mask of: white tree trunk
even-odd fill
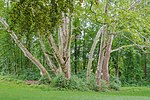
[[[93,43],[90,51],[88,63],[87,68],[87,79],[89,82],[91,73],[91,68],[92,64],[94,51],[99,40],[99,38],[103,29],[104,26],[102,26],[97,33]]]
[[[106,44],[106,40],[107,32],[105,31],[107,31],[106,27],[107,29],[106,25],[103,29],[101,38],[101,42],[100,49],[98,62],[97,66],[96,75],[96,82],[99,87],[101,84],[100,82],[102,69],[104,59],[104,55]]]
[[[58,47],[56,46],[56,42],[55,42],[53,37],[51,33],[50,35],[49,42],[53,50],[55,55],[54,55],[56,58],[66,78],[70,79],[71,75],[71,71],[70,58],[70,45],[71,39],[70,41],[71,37],[71,20],[69,20],[69,18],[63,13],[62,15],[63,19],[62,24],[59,28],[58,35]]]

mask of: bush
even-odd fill
[[[65,78],[63,74],[60,74],[54,78],[51,83],[52,86],[57,87],[59,88],[57,89],[67,89],[76,90],[85,91],[89,90],[87,82],[82,78],[79,78],[75,75],[72,76],[71,79],[69,79]]]
[[[67,89],[69,86],[69,80],[65,78],[63,74],[61,74],[57,75],[52,81],[51,84],[52,86],[60,88],[60,89],[65,88]]]
[[[109,89],[108,84],[106,84],[106,81],[101,79],[101,90],[104,91],[108,91],[108,87]]]
[[[105,84],[107,83],[103,80],[101,80],[102,85],[101,89],[98,85],[97,87],[95,76],[96,75],[91,75],[91,79],[88,83],[85,78],[79,78],[78,76],[74,75],[70,78],[72,79],[69,79],[65,78],[63,74],[60,74],[58,75],[52,80],[51,85],[51,86],[56,87],[59,89],[63,90],[64,89],[76,90],[85,91],[93,90],[94,91],[100,91],[98,90],[107,91],[108,89],[108,85]]]
[[[73,75],[69,81],[69,89],[74,89],[78,90],[85,91],[89,90],[88,86],[84,80],[82,79],[84,78],[78,78],[78,77],[74,75],[74,77]]]
[[[99,87],[100,88],[96,83],[96,79],[94,74],[92,74],[89,82],[87,82],[88,87],[90,90],[99,91]]]
[[[46,77],[41,77],[39,80],[39,84],[50,84],[50,82],[48,78]]]
[[[39,71],[35,71],[30,69],[24,69],[24,70],[19,72],[18,75],[18,79],[27,80],[38,80],[40,76]]]
[[[118,79],[120,78],[112,77],[110,84],[110,88],[116,90],[120,90],[121,86],[121,81]]]

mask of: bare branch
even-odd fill
[[[54,51],[55,55],[58,59],[61,65],[64,65],[65,63],[65,62],[62,57],[59,51],[59,50],[56,45],[53,37],[51,33],[49,37],[49,42],[52,47],[52,48]]]
[[[55,75],[59,74],[57,72],[57,68],[52,62],[52,61],[46,51],[46,49],[41,36],[40,35],[40,40],[41,48],[48,63],[48,65],[55,74]]]
[[[6,30],[9,26],[4,19],[0,16],[0,21],[5,28]]]
[[[150,48],[149,46],[136,44],[132,44],[130,45],[125,45],[111,51],[111,53],[117,51],[121,50],[125,48],[133,47],[137,47],[143,51],[144,52],[145,52],[143,48],[146,48],[144,47],[149,48]]]
[[[132,47],[137,46],[137,44],[132,44],[130,45],[125,45],[113,50],[111,50],[111,53],[116,51],[123,50],[121,49]]]

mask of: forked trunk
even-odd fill
[[[60,68],[64,74],[66,78],[70,79],[71,75],[71,71],[70,67],[71,69],[70,60],[70,45],[71,39],[70,41],[71,37],[71,19],[68,18],[67,15],[66,16],[63,12],[62,17],[63,17],[62,22],[63,22],[61,26],[59,27],[58,36],[58,46],[57,46],[55,41],[51,33],[50,35],[49,42],[53,50],[54,54],[55,57],[57,61]]]
[[[93,43],[90,51],[88,63],[87,68],[87,81],[91,80],[90,79],[91,73],[91,69],[93,58],[94,51],[99,40],[99,39],[101,32],[102,31],[104,26],[102,26],[97,33]]]
[[[96,75],[96,83],[99,87],[101,84],[100,80],[101,78],[101,73],[102,75],[101,71],[102,73],[102,69],[104,58],[104,54],[106,45],[106,41],[107,31],[106,33],[107,29],[106,28],[108,27],[105,26],[102,31],[101,42],[100,49],[98,62],[97,66]]]

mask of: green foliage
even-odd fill
[[[4,15],[4,11],[3,13],[4,7],[4,1],[2,0],[0,0],[0,16]]]
[[[108,91],[109,88],[107,83],[106,82],[106,81],[101,79],[101,85],[100,90],[105,92]]]
[[[5,82],[11,82],[17,84],[23,84],[24,82],[24,81],[14,78],[16,77],[10,76],[1,76],[0,74],[0,81],[5,81],[3,82],[7,81]]]
[[[120,82],[119,78],[115,77],[112,77],[110,84],[110,88],[116,90],[120,90],[121,86],[121,80]]]
[[[109,88],[113,89],[118,90],[120,89],[119,82],[120,81],[114,80],[113,81],[111,84],[111,87],[108,87],[108,86],[104,80],[101,80],[101,87],[97,86],[96,81],[94,74],[92,75],[91,80],[87,82],[85,77],[81,78],[77,77],[79,76],[74,75],[70,78],[72,79],[66,79],[63,74],[60,74],[54,78],[51,83],[51,86],[56,87],[57,87],[57,88],[62,90],[63,89],[69,89],[73,90],[88,91],[90,90],[95,91],[108,91]]]
[[[38,40],[37,31],[41,31],[41,34],[47,35],[54,32],[55,40],[57,41],[56,30],[57,32],[57,27],[62,21],[62,11],[67,15],[65,16],[72,15],[69,13],[73,13],[72,21],[73,25],[72,29],[73,35],[71,51],[75,51],[71,53],[72,72],[78,75],[76,76],[72,76],[70,80],[66,79],[63,75],[58,75],[53,79],[52,84],[56,87],[68,89],[85,90],[93,90],[98,91],[99,88],[96,84],[95,75],[92,75],[90,82],[86,82],[86,67],[90,49],[93,42],[94,37],[99,27],[103,25],[105,19],[105,23],[108,24],[108,32],[115,31],[116,34],[113,43],[112,49],[114,49],[124,45],[134,44],[141,45],[140,49],[136,47],[128,48],[112,53],[109,65],[110,74],[114,76],[119,77],[123,85],[134,86],[148,85],[150,81],[150,60],[149,62],[150,57],[149,53],[148,53],[144,54],[143,50],[149,52],[150,50],[147,48],[150,47],[149,42],[149,38],[150,33],[149,28],[150,26],[149,21],[149,1],[143,1],[139,4],[133,10],[129,10],[129,6],[131,5],[131,0],[113,1],[113,0],[109,2],[108,13],[104,15],[104,10],[106,2],[102,0],[98,0],[101,2],[98,4],[93,0],[85,0],[85,1],[82,7],[80,2],[77,0],[74,1],[70,0],[23,0],[12,2],[9,6],[5,7],[4,0],[0,0],[0,16],[4,16],[5,18],[11,26],[11,28],[16,32],[19,39],[32,54],[40,60],[44,67],[48,68],[44,57],[42,51],[41,53],[40,44],[36,41]],[[6,32],[0,30],[0,73],[3,75],[14,75],[18,76],[17,78],[25,80],[38,80],[40,77],[39,72],[35,69],[33,64],[28,60],[14,43]],[[97,65],[99,49],[100,42],[98,45],[94,53],[92,68],[92,72],[95,72]],[[110,88],[117,90],[119,90],[120,86],[119,80],[114,77],[110,83]],[[105,81],[102,80],[102,90],[107,91],[108,87]],[[50,82],[44,78],[40,79],[40,84],[49,84]],[[144,73],[143,66],[146,66],[146,79]],[[56,60],[52,60],[54,64],[58,65]],[[51,48],[47,44],[46,48]],[[42,36],[45,38],[42,40],[46,41],[45,36]],[[0,29],[3,28],[0,24]],[[49,49],[48,53],[52,51]],[[51,53],[49,54],[50,58],[51,58]],[[145,45],[148,47],[143,47]]]
[[[96,81],[95,74],[92,74],[89,82],[87,82],[87,85],[90,90],[99,91],[99,88],[101,87],[97,86]]]
[[[18,73],[18,78],[24,80],[38,80],[40,76],[39,71],[29,69],[25,69],[21,71]]]
[[[63,74],[60,74],[58,75],[52,80],[51,85],[55,87],[62,88],[68,88],[69,84],[69,80],[65,78]]]
[[[74,75],[75,76],[71,76],[73,77],[68,81],[70,81],[69,88],[72,89],[84,91],[88,91],[89,89],[88,85],[85,80],[82,79],[84,78],[78,78],[78,77]]]
[[[28,32],[30,30],[35,32],[36,34],[37,30],[38,30],[45,34],[49,31],[52,32],[53,32],[54,28],[59,25],[60,22],[61,24],[62,14],[63,13],[68,13],[69,9],[71,12],[73,8],[71,1],[69,0],[62,0],[64,1],[58,0],[43,0],[45,1],[40,0],[36,1],[37,0],[24,0],[26,1],[15,2],[13,3],[9,13],[10,16],[11,28],[15,29],[17,33],[24,32]]]
[[[54,78],[51,83],[52,86],[57,87],[60,89],[68,89],[75,90],[86,91],[91,90],[98,91],[98,86],[96,84],[95,79],[91,79],[90,82],[87,82],[84,78],[80,78],[75,75],[72,76],[71,79],[66,79],[63,74],[60,74]]]
[[[50,84],[50,82],[48,78],[46,77],[41,77],[39,80],[39,84]]]

